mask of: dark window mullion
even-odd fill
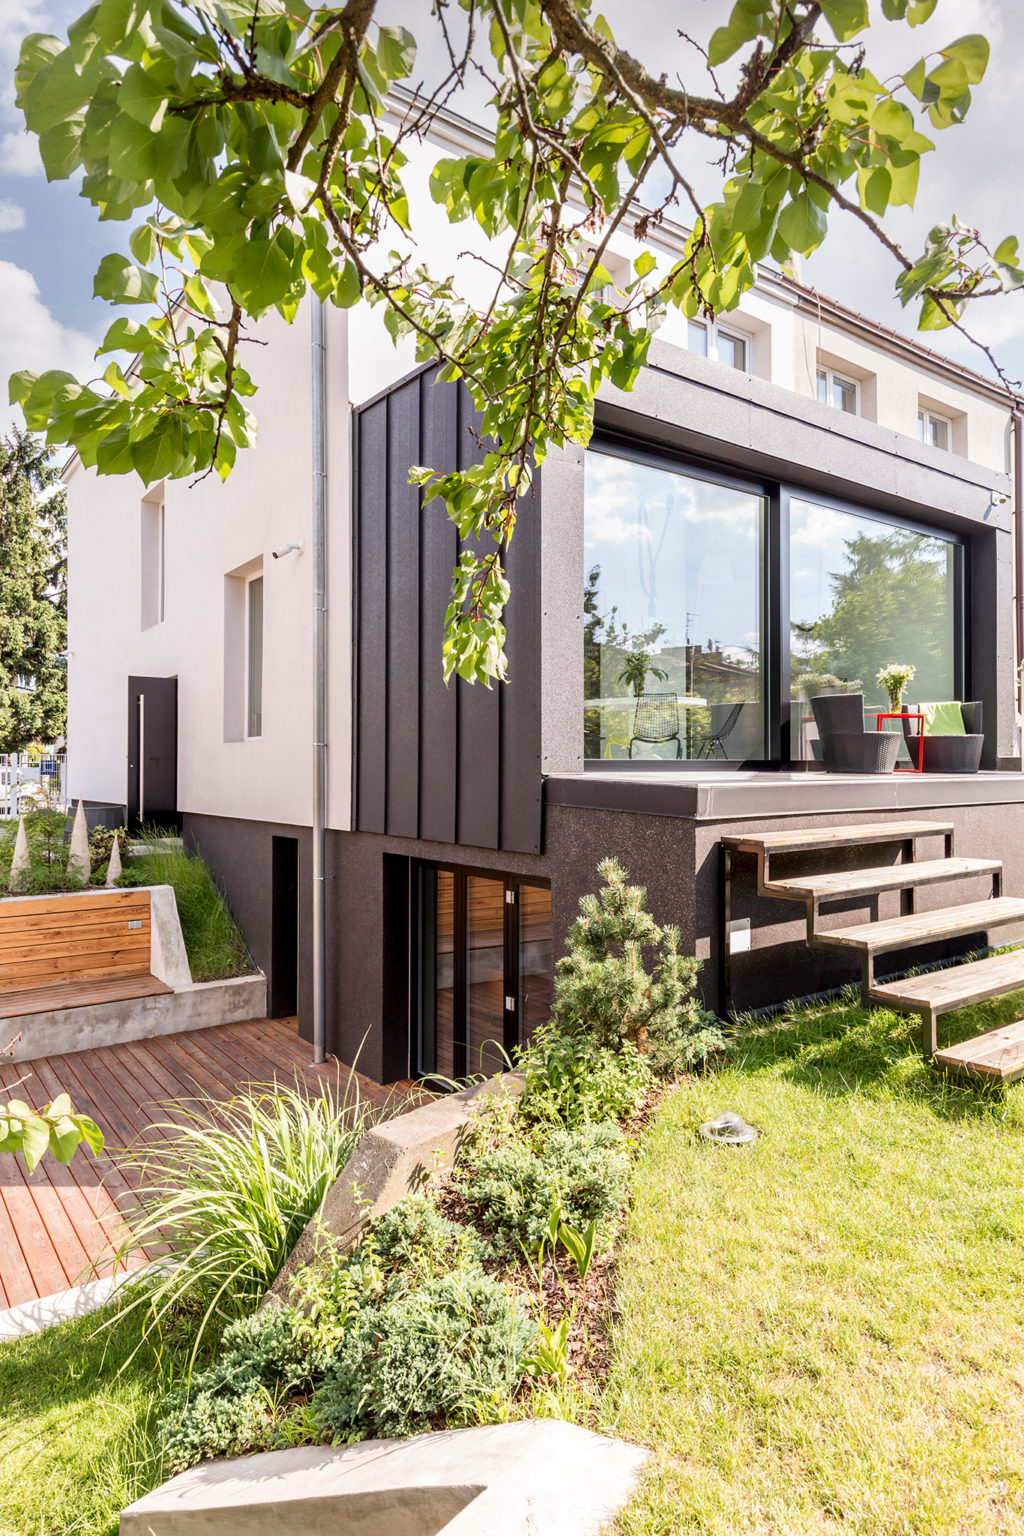
[[[515,882],[506,880],[505,884],[504,921],[504,993],[506,1004],[504,1011],[504,1049],[511,1059],[519,1043],[520,1031],[519,1013],[520,1007],[519,946],[519,910],[518,889]],[[511,1009],[506,1005],[510,998],[513,1004]],[[509,892],[513,897],[512,901],[507,900]]]
[[[468,931],[467,874],[463,869],[456,873],[454,881],[453,944],[453,970],[454,992],[453,1023],[454,1038],[453,1045],[454,1077],[460,1080],[468,1074],[468,1046],[469,1024],[468,993]]]

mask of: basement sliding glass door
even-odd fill
[[[454,1079],[502,1070],[514,1051],[548,1015],[552,994],[551,889],[509,877],[418,863],[414,865],[412,927],[414,991],[413,997],[414,1071]]]

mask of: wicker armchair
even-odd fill
[[[923,741],[922,766],[924,772],[939,773],[973,774],[979,771],[984,741],[982,718],[983,705],[979,700],[958,704],[964,725],[964,734],[929,734],[925,725]],[[922,712],[929,706],[917,705],[908,707]],[[904,733],[911,722],[904,722]],[[916,749],[916,739],[911,746]]]
[[[809,701],[821,742],[823,760],[827,771],[832,772],[879,775],[893,773],[900,745],[900,735],[890,732],[867,732],[864,728],[864,693],[813,696]]]

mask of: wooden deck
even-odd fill
[[[349,1076],[356,1076],[363,1098],[379,1107],[404,1104],[411,1095],[411,1083],[386,1089],[334,1061],[314,1067],[311,1049],[300,1037],[295,1019],[262,1019],[26,1062],[0,1064],[0,1102],[15,1095],[39,1107],[67,1091],[76,1109],[93,1117],[104,1133],[107,1145],[97,1159],[80,1150],[67,1168],[46,1157],[29,1179],[19,1157],[0,1160],[0,1309],[17,1305],[111,1273],[111,1247],[125,1232],[117,1202],[130,1203],[130,1174],[124,1149],[173,1117],[173,1102],[189,1101],[200,1092],[225,1101],[248,1085],[293,1084],[316,1090],[323,1081],[343,1087]]]

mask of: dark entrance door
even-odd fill
[[[552,991],[551,888],[505,876],[418,863],[414,877],[415,907],[413,925],[417,987],[415,999],[416,1071],[452,1079],[502,1070],[517,1045],[526,1041],[550,1009]]]
[[[274,835],[272,842],[271,958],[269,981],[268,1011],[270,1017],[290,1017],[297,1013],[298,945],[299,916],[298,909],[298,838]]]
[[[177,805],[177,678],[153,678],[129,677],[128,682],[128,744],[127,811],[129,828],[136,828],[143,822],[178,828],[180,824]]]

